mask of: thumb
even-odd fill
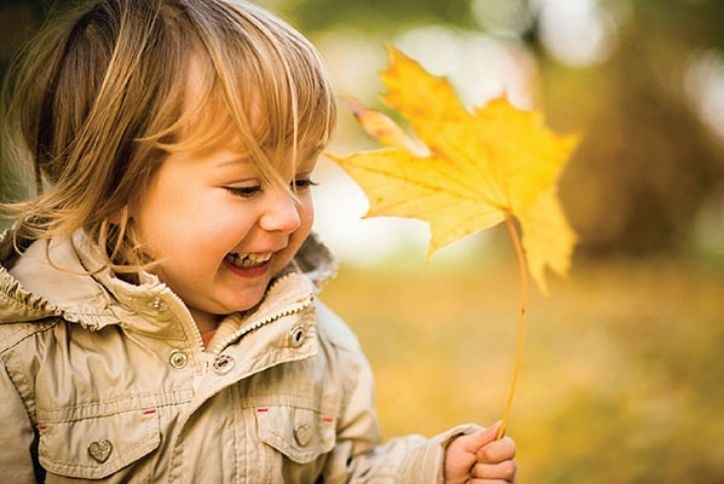
[[[464,449],[469,452],[474,453],[481,447],[495,440],[499,428],[502,422],[499,420],[484,430],[461,437]]]

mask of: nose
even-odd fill
[[[300,227],[301,221],[298,203],[291,192],[282,190],[276,190],[268,192],[269,202],[265,210],[260,219],[260,225],[262,229],[272,232],[277,231],[288,233],[292,233]]]

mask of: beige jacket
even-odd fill
[[[381,482],[424,483],[441,481],[444,447],[453,436],[474,430],[460,426],[430,440],[417,436],[394,439],[381,447],[374,407],[372,374],[352,332],[315,297],[319,286],[334,271],[330,255],[312,236],[290,267],[271,284],[263,301],[254,310],[226,317],[206,351],[197,328],[183,302],[153,275],[143,274],[139,285],[129,284],[104,271],[91,276],[101,260],[82,233],[50,245],[51,264],[47,263],[45,242],[35,242],[17,258],[8,232],[0,235],[0,457],[3,482],[61,481],[103,479],[112,482],[239,482],[248,483]]]

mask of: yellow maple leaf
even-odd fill
[[[431,236],[428,258],[438,250],[466,236],[495,225],[515,215],[523,233],[523,245],[531,274],[542,291],[546,292],[544,276],[546,266],[562,276],[567,272],[576,236],[565,218],[556,194],[556,180],[578,141],[575,135],[560,136],[546,128],[539,113],[519,110],[510,105],[505,98],[498,98],[471,113],[459,101],[453,89],[445,79],[430,75],[415,61],[394,48],[389,48],[390,67],[381,74],[388,91],[383,100],[408,120],[424,147],[410,138],[387,116],[352,102],[352,107],[364,129],[388,148],[352,154],[347,157],[329,156],[352,176],[368,195],[370,206],[367,216],[397,216],[421,219],[430,222]]]
[[[383,100],[408,120],[424,146],[410,138],[387,115],[365,108],[354,100],[350,104],[364,129],[388,148],[343,157],[329,156],[346,170],[366,192],[370,201],[367,217],[384,215],[416,218],[429,221],[432,235],[427,258],[443,247],[463,237],[505,221],[516,251],[519,264],[521,283],[518,341],[513,374],[497,438],[501,438],[505,431],[520,370],[524,343],[527,288],[526,265],[542,291],[546,293],[544,274],[547,266],[560,275],[567,273],[576,236],[565,218],[556,193],[557,178],[578,141],[575,135],[560,136],[546,128],[539,113],[515,109],[502,97],[470,112],[461,104],[447,81],[429,74],[416,62],[395,49],[390,47],[390,67],[381,74],[388,91]],[[522,248],[512,217],[516,217],[523,232]]]

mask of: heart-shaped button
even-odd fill
[[[88,451],[91,457],[100,463],[105,462],[108,458],[111,452],[113,447],[110,441],[105,439],[101,441],[95,441],[89,444]]]
[[[295,439],[299,445],[303,447],[307,445],[310,441],[312,436],[312,430],[310,426],[306,424],[300,424],[295,427],[294,431],[294,435]]]

